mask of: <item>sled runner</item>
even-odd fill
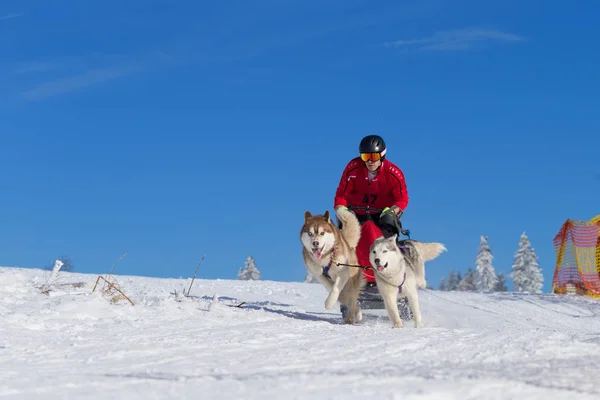
[[[361,237],[357,246],[357,256],[359,264],[357,267],[370,267],[369,251],[372,244],[377,238],[383,236],[383,232],[370,217],[371,214],[378,215],[384,210],[380,208],[376,208],[356,206],[348,206],[348,210],[364,210],[366,215],[367,220],[361,225]],[[366,281],[366,285],[359,298],[359,304],[361,308],[365,310],[372,309],[385,309],[383,300],[377,288],[375,277],[372,269],[363,268],[363,275]],[[406,297],[398,296],[398,302],[399,312],[402,319],[409,320],[413,317]],[[398,232],[399,237],[403,235],[410,239],[410,231],[402,228],[399,215],[393,222],[393,230]],[[405,239],[402,239],[398,241],[400,247]],[[342,314],[345,310],[342,307]]]

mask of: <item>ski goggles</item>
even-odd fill
[[[381,159],[382,155],[382,154],[377,152],[375,153],[360,153],[360,158],[361,156],[362,161],[366,162],[370,160],[373,161],[378,161]]]

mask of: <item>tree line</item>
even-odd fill
[[[508,291],[506,284],[508,279],[501,273],[497,273],[493,265],[493,255],[487,237],[482,235],[480,239],[479,249],[475,261],[475,268],[469,267],[463,277],[460,271],[451,270],[449,274],[440,280],[439,291],[469,291],[502,292]],[[525,232],[521,235],[509,276],[512,280],[514,292],[542,293],[543,277],[534,248],[532,247],[528,237]]]

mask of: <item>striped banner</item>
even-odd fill
[[[590,221],[572,220],[567,220],[563,225],[553,240],[556,253],[556,266],[553,281],[553,293],[567,293],[567,286],[574,286],[577,293],[596,297],[600,296],[600,214]]]

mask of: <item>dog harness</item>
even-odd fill
[[[323,275],[329,279],[332,280],[332,279],[328,273],[329,270],[332,264],[335,257],[335,247],[333,247],[333,248],[330,260],[328,264],[328,265],[323,267]]]
[[[405,271],[402,283],[400,284],[398,288],[399,288],[399,293],[402,293],[402,287],[405,281],[406,277],[406,273]]]
[[[406,256],[406,245],[405,247],[404,243],[398,243],[398,248],[399,246],[401,253],[402,251],[403,256]],[[405,271],[402,283],[399,286],[399,293],[402,293],[402,287],[405,281],[406,277],[406,273]]]
[[[403,255],[404,256],[406,256],[406,245],[404,243],[400,243],[404,241],[398,241],[397,245],[398,245],[399,248]]]

